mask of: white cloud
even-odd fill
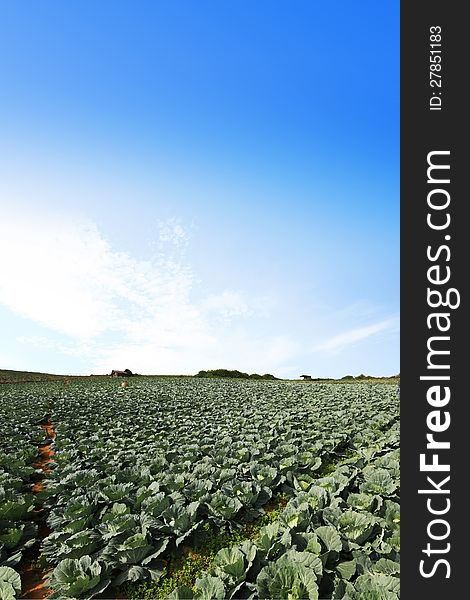
[[[332,336],[315,346],[313,350],[316,351],[339,352],[352,345],[365,340],[380,333],[387,331],[397,331],[398,321],[397,317],[392,317],[365,326],[354,328]]]
[[[179,220],[175,218],[170,218],[158,223],[158,227],[159,247],[162,248],[165,243],[169,243],[179,248],[185,247],[190,239],[190,236],[186,228],[182,226]]]
[[[222,317],[227,318],[238,316],[249,316],[254,313],[250,308],[240,292],[230,290],[226,290],[220,294],[214,295],[216,294],[211,295],[204,301],[203,305],[206,310],[219,313]]]
[[[107,277],[102,277],[106,272],[106,262],[111,258],[106,244],[91,225],[84,223],[74,227],[66,227],[61,223],[39,219],[33,220],[26,215],[20,222],[3,218],[0,227],[0,250],[3,260],[0,284],[0,301],[15,312],[58,331],[77,337],[87,337],[95,335],[107,327],[115,309],[107,300],[109,294]],[[103,291],[96,295],[98,287]]]
[[[66,356],[81,358],[85,356],[91,357],[99,351],[95,343],[89,340],[75,340],[72,342],[62,339],[56,339],[55,337],[37,336],[31,335],[33,336],[19,336],[16,338],[16,342],[29,347],[33,347],[55,351]]]
[[[262,314],[272,302],[266,297],[250,297],[248,293],[232,290],[213,295],[197,304],[190,298],[194,277],[191,269],[183,259],[184,253],[161,253],[147,260],[139,260],[126,253],[115,250],[93,223],[82,219],[59,220],[40,215],[30,216],[4,215],[0,225],[0,254],[4,258],[0,286],[0,302],[17,314],[51,330],[51,336],[23,336],[16,341],[36,347],[46,347],[64,355],[85,359],[91,373],[108,372],[113,368],[125,368],[144,373],[191,373],[203,368],[225,367],[253,371],[271,372],[293,357],[298,350],[297,345],[289,338],[274,334],[258,337],[248,329],[228,330],[219,319],[244,318]],[[171,242],[186,239],[182,226],[174,221],[163,226],[165,240]]]
[[[221,293],[209,295],[202,303],[202,307],[205,312],[214,314],[224,321],[228,321],[237,317],[267,317],[275,304],[274,299],[268,295],[251,296],[244,292],[233,290],[226,290]]]
[[[137,337],[148,325],[163,332],[178,330],[178,335],[189,326],[193,332],[198,329],[199,312],[189,303],[189,293],[192,283],[192,274],[189,268],[173,259],[161,258],[153,262],[137,260],[125,253],[115,251],[102,236],[93,223],[82,221],[59,222],[41,217],[4,218],[0,224],[0,251],[3,258],[0,285],[0,301],[17,314],[35,321],[53,330],[77,339],[93,339],[103,333],[114,331]]]

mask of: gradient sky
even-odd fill
[[[201,369],[228,368],[295,378],[299,376],[391,375],[399,372],[399,3],[288,1],[55,1],[1,3],[0,8],[0,258],[0,368],[74,374],[103,373],[126,368],[145,374],[192,374]]]

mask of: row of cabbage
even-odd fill
[[[158,580],[165,571],[166,557],[192,545],[204,526],[236,529],[264,513],[263,506],[280,491],[293,498],[286,510],[299,509],[306,529],[293,530],[295,534],[314,534],[324,554],[322,535],[314,532],[315,527],[348,527],[341,519],[341,514],[370,523],[367,529],[384,531],[398,484],[388,496],[377,493],[369,506],[363,506],[365,490],[360,488],[377,468],[388,472],[386,465],[371,464],[368,472],[367,462],[375,456],[374,444],[398,419],[398,404],[390,385],[310,385],[282,382],[241,382],[214,380],[134,380],[128,389],[117,388],[115,382],[90,382],[70,385],[55,399],[53,419],[57,434],[54,445],[56,465],[47,488],[48,523],[54,532],[43,541],[43,554],[55,568],[50,581],[56,598],[90,598],[113,586],[144,579]],[[256,554],[242,581],[231,587],[221,576],[207,575],[224,597],[241,593],[259,597],[270,597],[260,584],[275,556]],[[344,465],[336,475],[343,483],[334,491],[318,482],[318,470],[355,446],[363,449],[358,464]],[[345,563],[356,560],[353,578],[360,577],[357,565],[368,563],[350,555],[354,548],[347,546]],[[302,547],[291,542],[276,560],[290,560],[290,551],[300,552]],[[314,498],[318,487],[320,491],[321,515],[304,495]],[[358,504],[347,505],[347,490],[356,490]],[[278,534],[287,542],[288,533],[281,519]],[[397,564],[396,547],[383,556]],[[254,563],[263,567],[253,580]],[[211,597],[203,585],[201,597]],[[370,437],[358,436],[359,431],[368,431]],[[250,564],[251,549],[245,559]],[[360,538],[350,542],[361,545]],[[342,590],[335,584],[336,595]]]
[[[203,574],[197,581],[194,589],[179,587],[168,596],[168,600],[245,598],[256,599],[288,598],[292,600],[327,598],[346,600],[395,600],[399,599],[400,547],[399,463],[399,424],[395,425],[383,435],[370,431],[368,437],[357,436],[352,440],[358,452],[327,476],[317,478],[305,491],[299,491],[290,501],[277,521],[261,529],[259,536],[255,541],[246,541],[236,547],[222,549],[217,554],[211,571]]]
[[[22,386],[21,394],[12,386],[1,386],[0,391],[0,507],[0,598],[12,598],[21,591],[21,580],[17,569],[25,553],[36,542],[38,527],[35,520],[39,515],[39,508],[31,489],[38,472],[33,465],[38,456],[37,445],[44,440],[44,433],[40,426],[41,418],[47,410],[48,401],[46,396],[39,398],[36,394],[33,386]]]

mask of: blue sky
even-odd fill
[[[128,368],[141,373],[194,373],[201,369],[230,368],[294,378],[304,373],[332,378],[350,374],[392,375],[399,371],[399,3],[217,1],[18,2],[0,6],[0,172],[2,276],[0,280],[0,367],[77,374]]]

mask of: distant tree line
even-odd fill
[[[350,375],[346,375],[338,379],[333,378],[321,377],[314,377],[307,375],[300,375],[305,381],[322,382],[337,382],[360,381],[383,381],[400,379],[400,374],[389,376],[374,376],[361,374],[356,376]]]
[[[341,378],[343,380],[359,380],[374,379],[378,379],[376,378],[378,377],[361,374],[356,376],[348,375],[347,375]],[[387,377],[380,377],[380,379],[392,379],[399,378],[401,374],[399,374]]]
[[[247,379],[260,380],[279,380],[271,374],[265,374],[261,375],[256,373],[250,374],[238,371],[239,370],[217,369],[212,370],[202,370],[197,373],[195,377],[205,378],[218,377]]]

